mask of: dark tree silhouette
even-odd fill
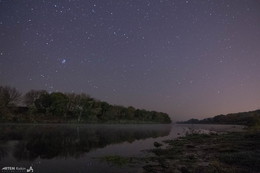
[[[30,106],[34,105],[34,103],[38,98],[39,100],[39,97],[43,94],[47,94],[47,91],[43,90],[31,90],[25,94],[23,98],[24,100],[25,105]]]
[[[19,106],[14,106],[21,97],[21,93],[14,88],[10,87],[6,87],[0,86],[0,111],[1,119],[5,122],[22,122],[71,122],[92,123],[90,122],[99,123],[107,122],[118,123],[147,123],[145,122],[154,123],[170,123],[171,121],[168,115],[161,112],[151,111],[136,109],[132,107],[126,107],[118,105],[111,105],[106,102],[97,100],[85,94],[66,94],[59,92],[48,93],[47,91],[41,90],[32,90],[26,93],[23,98],[23,103],[25,103],[27,107]]]
[[[15,88],[8,86],[0,86],[0,103],[1,105],[6,107],[17,103],[20,99],[22,94]]]

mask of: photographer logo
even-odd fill
[[[1,170],[2,173],[7,173],[12,172],[13,173],[17,172],[22,173],[20,172],[32,173],[33,171],[33,169],[31,165],[28,169],[24,167],[3,167]]]

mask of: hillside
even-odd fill
[[[231,124],[246,125],[250,126],[260,124],[260,110],[256,110],[254,111],[245,112],[226,114],[228,115],[218,115],[211,118],[202,119],[202,120],[195,119],[191,119],[187,121],[178,122],[178,123],[183,124]]]

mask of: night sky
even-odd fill
[[[227,113],[254,110],[260,108],[260,0],[254,0],[59,0],[0,0],[0,85],[11,85],[24,93],[32,89],[44,89],[51,92],[58,91],[65,92],[86,93],[95,98],[113,104],[166,112],[175,120],[185,120],[191,118],[202,118]]]

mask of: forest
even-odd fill
[[[244,125],[251,126],[260,125],[260,110],[256,110],[254,111],[245,112],[226,114],[228,115],[218,115],[211,118],[206,118],[201,120],[195,119],[191,119],[187,121],[178,122],[178,123],[185,124],[231,124]]]
[[[0,86],[0,122],[5,122],[40,123],[171,123],[171,120],[168,114],[154,111],[149,111],[142,109],[137,109],[131,106],[127,107],[116,105],[112,105],[106,102],[95,99],[84,93],[80,94],[70,93],[54,92],[50,93],[44,90],[31,90],[24,94],[24,95],[15,88],[8,86]]]

